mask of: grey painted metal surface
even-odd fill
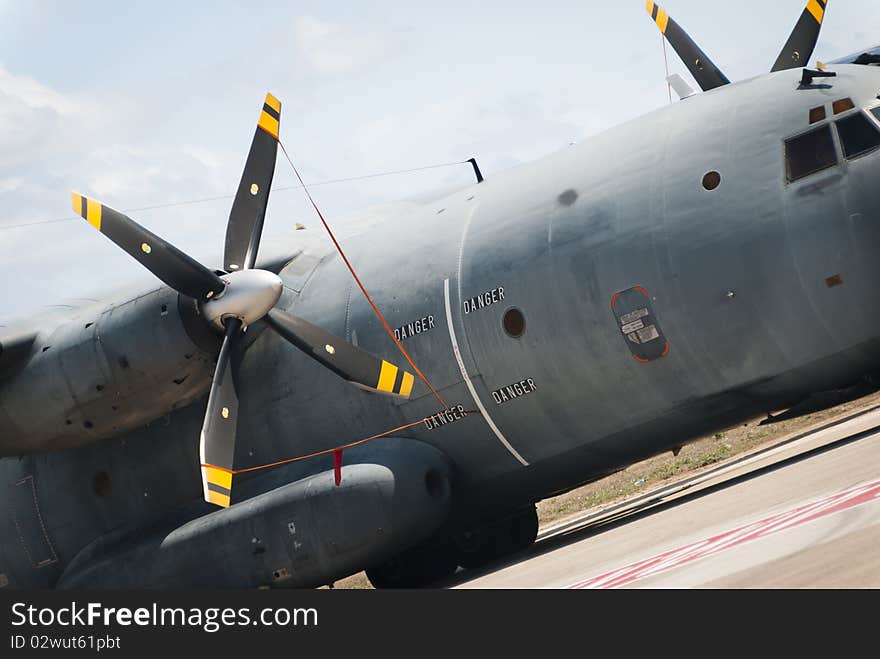
[[[26,367],[4,380],[0,397],[0,418],[3,428],[0,452],[7,455],[79,445],[136,428],[200,397],[210,385],[212,352],[200,348],[187,333],[187,323],[178,311],[178,294],[166,288],[141,293],[121,303],[102,303],[76,310],[64,323],[41,327],[31,350],[32,356]],[[200,342],[219,344],[219,340],[206,333]]]
[[[442,524],[450,508],[450,464],[439,451],[419,442],[394,439],[377,450],[351,451],[350,460],[357,462],[344,467],[342,485],[337,488],[330,472],[287,481],[270,487],[252,482],[250,491],[259,493],[239,505],[205,514],[201,507],[194,507],[165,521],[160,528],[145,529],[136,525],[116,531],[82,550],[62,574],[58,587],[236,587],[245,584],[270,584],[280,587],[316,587],[385,559],[399,548],[427,536]]]
[[[237,469],[329,449],[424,417],[430,420],[408,431],[411,440],[433,446],[452,463],[452,498],[446,528],[498,515],[603,475],[759,412],[790,404],[809,393],[850,383],[880,367],[880,312],[872,302],[880,276],[880,151],[846,161],[835,135],[838,165],[795,182],[786,182],[783,140],[809,129],[809,110],[822,105],[833,123],[832,101],[851,97],[857,111],[880,104],[880,67],[838,65],[837,76],[800,89],[801,70],[783,71],[699,94],[540,161],[424,204],[399,204],[372,211],[341,240],[347,254],[411,355],[455,413],[434,424],[440,405],[418,380],[409,400],[391,400],[354,388],[257,323],[248,332],[247,358],[242,361]],[[52,586],[83,548],[119,528],[168,529],[180,511],[199,505],[198,436],[216,345],[179,312],[176,295],[164,288],[134,300],[76,312],[66,324],[42,331],[31,362],[0,384],[0,450],[11,457],[0,461],[0,481],[8,492],[0,519],[0,569],[14,586]],[[323,234],[298,231],[289,264],[279,271],[285,287],[277,305],[391,362],[402,360]],[[254,498],[251,521],[234,515],[241,528],[273,520],[275,488],[298,492],[296,481],[317,474],[325,483],[333,463],[327,455],[286,469],[237,476],[234,503]],[[626,342],[648,326],[614,312],[613,298],[628,291],[643,291],[669,350],[642,362]],[[412,525],[407,538],[370,556],[389,556],[433,531]],[[515,339],[505,329],[504,316],[514,308],[523,314],[525,331]],[[437,507],[414,498],[400,520],[432,515]],[[257,574],[245,571],[227,585],[257,585]],[[709,190],[702,183],[707,172],[719,173],[721,183]],[[175,571],[176,553],[157,569]],[[111,391],[125,404],[112,411]]]

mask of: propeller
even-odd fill
[[[413,375],[384,360],[377,366],[377,357],[345,341],[302,319],[277,309],[271,309],[265,317],[268,324],[283,337],[342,378],[360,387],[385,393],[409,397],[414,383]]]
[[[646,9],[672,47],[673,47],[703,91],[708,91],[729,84],[729,80],[691,38],[668,14],[661,6],[651,0],[647,0]]]
[[[672,47],[673,47],[703,91],[707,91],[728,84],[729,80],[683,29],[653,0],[646,0],[646,9]],[[794,29],[770,72],[802,67],[807,65],[817,43],[828,0],[809,0]]]
[[[226,284],[218,275],[193,259],[177,248],[119,212],[74,192],[71,197],[73,210],[139,262],[170,287],[184,294],[199,300],[208,299],[223,292]]]
[[[817,43],[824,17],[827,0],[809,0],[789,38],[771,70],[773,72],[807,66]]]
[[[224,336],[217,361],[200,438],[200,467],[205,500],[222,507],[230,506],[238,410],[238,369],[242,356],[242,339],[248,327],[261,319],[280,336],[307,355],[349,382],[364,390],[409,398],[414,381],[412,374],[284,310],[275,308],[283,290],[283,281],[275,273],[254,268],[260,241],[277,154],[281,104],[273,95],[267,94],[228,220],[224,254],[224,272],[214,272],[122,213],[77,193],[72,194],[72,209],[171,288],[198,301],[203,318]]]
[[[224,339],[218,356],[203,425],[200,435],[200,458],[203,489],[205,500],[223,507],[230,506],[233,464],[239,401],[236,387],[237,369],[237,359],[233,359],[233,353],[237,353],[243,325],[239,318],[232,318],[226,323]]]

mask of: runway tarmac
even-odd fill
[[[873,409],[851,418],[626,501],[559,524],[542,532],[533,548],[509,561],[478,572],[461,573],[457,588],[880,588],[880,409]]]

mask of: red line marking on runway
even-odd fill
[[[593,577],[569,586],[574,589],[601,588],[619,588],[640,579],[658,574],[757,539],[816,520],[841,511],[880,499],[880,480],[859,485],[783,513],[776,514],[756,522],[686,545]]]

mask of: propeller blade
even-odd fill
[[[271,185],[275,169],[280,120],[281,102],[271,94],[267,94],[238,189],[231,210],[226,233],[224,259],[224,266],[227,272],[252,268],[256,260]]]
[[[808,66],[809,61],[818,40],[828,0],[809,0],[794,29],[771,70],[773,72]]]
[[[226,285],[217,275],[172,245],[123,214],[94,200],[85,197],[77,193],[72,193],[72,209],[161,280],[176,291],[197,299],[203,300],[223,291]]]
[[[707,91],[730,83],[728,79],[680,26],[657,4],[651,0],[647,0],[646,9],[672,47],[673,47],[703,91]]]
[[[232,487],[232,476],[238,409],[239,404],[235,381],[236,361],[233,357],[241,337],[242,322],[237,317],[226,322],[224,340],[218,357],[203,425],[200,436],[200,458],[204,500],[225,508],[229,506]]]
[[[409,397],[414,383],[414,375],[392,364],[300,318],[278,309],[273,309],[263,318],[275,331],[306,354],[348,381],[363,388],[381,393]]]

